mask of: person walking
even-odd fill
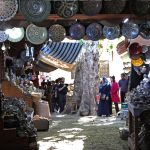
[[[125,96],[127,92],[128,88],[128,79],[127,79],[125,74],[123,72],[121,75],[121,78],[118,83],[120,88],[120,93],[121,103],[124,103],[125,101]]]
[[[58,87],[58,94],[59,102],[60,110],[60,114],[63,110],[64,112],[64,108],[66,104],[66,95],[68,91],[68,85],[63,83],[66,81],[64,80],[66,79],[62,77],[60,81],[60,83]]]
[[[120,102],[119,93],[118,95],[119,90],[119,86],[117,82],[115,80],[115,76],[111,76],[110,78],[111,82],[111,90],[110,91],[112,102],[114,102],[116,114],[117,113],[119,112],[119,108],[118,103]]]
[[[109,105],[110,93],[110,85],[108,81],[105,77],[103,77],[99,88],[100,97],[100,101],[98,105],[98,116],[106,115],[106,117],[110,115],[109,109]]]

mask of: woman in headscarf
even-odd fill
[[[109,108],[110,91],[111,88],[109,83],[107,79],[104,77],[103,76],[99,89],[100,97],[100,101],[98,105],[98,116],[100,116],[104,115],[108,116],[110,115]]]

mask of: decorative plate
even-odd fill
[[[20,3],[20,8],[21,12],[24,16],[26,19],[27,20],[33,22],[41,22],[47,18],[51,11],[51,4],[49,0],[21,0]]]
[[[150,24],[146,23],[145,23],[141,25],[140,28],[140,35],[145,39],[150,39]]]
[[[82,39],[84,37],[85,33],[85,28],[82,24],[78,23],[77,23],[75,24],[74,24],[70,27],[69,32],[70,35],[73,39],[78,40]]]
[[[77,13],[78,9],[78,1],[76,0],[64,0],[58,1],[56,0],[54,3],[54,8],[57,14],[61,17],[65,18],[69,18],[73,16]]]
[[[103,3],[104,12],[107,13],[113,14],[117,14],[121,13],[124,9],[126,5],[127,0],[104,0]]]
[[[112,40],[118,38],[120,34],[120,27],[118,26],[111,27],[105,26],[103,28],[103,33],[104,37],[110,40]]]
[[[14,17],[16,15],[18,8],[18,1],[16,0],[1,0],[0,3],[0,21],[7,21]]]
[[[47,29],[44,27],[38,27],[32,24],[30,24],[27,28],[26,30],[26,34],[27,40],[33,44],[38,45],[43,43],[47,40],[48,34]]]
[[[138,59],[132,59],[131,62],[133,65],[133,66],[138,67],[142,65],[143,65],[144,61],[140,58]]]
[[[8,40],[12,42],[17,42],[21,41],[24,37],[24,28],[14,28],[6,30],[6,33],[9,35]]]
[[[100,24],[96,23],[93,23],[89,25],[86,29],[86,34],[88,38],[89,39],[93,41],[96,41],[100,39],[102,35],[102,26]]]
[[[90,0],[86,1],[82,1],[81,4],[81,13],[82,11],[85,15],[92,16],[93,16],[97,14],[101,11],[102,7],[102,0],[96,1],[98,0]]]
[[[66,32],[65,28],[61,25],[57,24],[53,25],[49,28],[49,38],[54,42],[61,42],[63,39],[64,41],[64,39],[66,36]]]
[[[131,6],[131,10],[135,15],[139,16],[142,16],[148,14],[150,9],[150,2],[145,0],[133,0],[135,1],[131,1],[130,6],[131,4],[130,8]]]
[[[5,31],[0,31],[0,42],[3,42],[7,40],[8,38],[8,34],[5,33]]]
[[[138,25],[134,23],[129,22],[124,24],[123,23],[122,30],[122,35],[126,37],[128,39],[133,39],[137,37],[139,33],[139,26]]]

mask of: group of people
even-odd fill
[[[49,103],[51,113],[52,112],[56,112],[60,113],[63,112],[66,104],[66,95],[68,91],[68,84],[65,84],[65,78],[63,77],[61,78],[59,78],[52,82],[49,81],[44,89],[45,89],[45,94],[46,98]],[[42,88],[44,84],[42,82]]]
[[[106,77],[103,77],[100,84],[99,91],[100,100],[98,104],[98,116],[107,115],[105,116],[110,116],[112,113],[112,103],[114,103],[116,113],[120,112],[119,111],[119,108],[118,103],[120,102],[120,98],[121,98],[121,103],[124,103],[125,101],[125,96],[127,92],[128,88],[128,79],[126,75],[127,74],[122,73],[121,76],[121,78],[118,83],[117,81],[116,83],[115,76],[111,76],[110,79],[110,83]],[[120,97],[119,95],[119,89],[120,91]]]

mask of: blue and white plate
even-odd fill
[[[0,31],[0,42],[3,42],[7,40],[8,38],[8,34],[5,33],[5,31]]]

